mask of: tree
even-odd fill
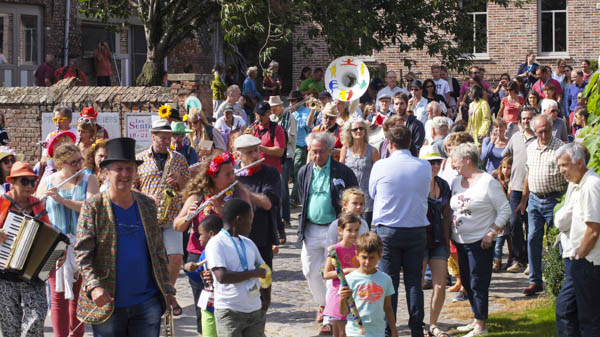
[[[143,70],[137,81],[138,85],[158,85],[162,78],[162,59],[184,38],[190,36],[194,29],[209,20],[219,19],[225,33],[224,40],[229,43],[255,43],[260,46],[258,58],[262,67],[269,59],[278,44],[292,42],[293,31],[300,25],[310,25],[309,38],[323,37],[327,42],[329,53],[335,57],[345,55],[369,55],[386,47],[395,46],[401,52],[417,49],[426,50],[429,55],[439,57],[440,61],[455,69],[463,69],[470,61],[469,55],[476,46],[485,44],[485,40],[474,33],[482,28],[469,14],[490,2],[506,7],[511,3],[519,6],[527,0],[342,0],[332,1],[310,0],[78,0],[83,6],[82,11],[85,15],[107,22],[110,17],[125,18],[135,13],[143,23],[146,35],[148,54]],[[310,46],[296,41],[294,46],[308,53],[312,52]],[[407,65],[415,64],[415,60],[405,59]]]

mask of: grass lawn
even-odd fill
[[[555,317],[555,305],[552,299],[544,297],[533,300],[519,300],[512,303],[504,310],[496,312],[490,315],[487,323],[490,333],[485,336],[506,337],[547,337],[556,336]],[[465,334],[456,334],[456,336],[461,336]]]

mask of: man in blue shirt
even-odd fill
[[[578,71],[576,75],[576,79],[574,83],[568,87],[567,92],[567,106],[569,110],[569,117],[576,109],[578,104],[577,100],[577,96],[579,92],[583,91],[587,83],[584,79],[584,75],[582,71]],[[570,118],[571,123],[573,118]]]
[[[396,292],[392,297],[392,305],[395,315],[397,310],[399,277],[401,267],[403,271],[409,314],[409,324],[412,336],[423,337],[424,299],[421,284],[422,267],[427,240],[425,227],[429,224],[427,217],[427,199],[429,194],[432,177],[431,165],[426,161],[416,158],[409,151],[411,144],[411,130],[405,126],[391,127],[385,135],[388,140],[390,157],[378,161],[373,165],[369,183],[369,193],[374,201],[373,220],[377,233],[384,243],[383,256],[379,263],[379,269],[391,276],[394,288]],[[390,331],[386,329],[386,335],[390,336]]]
[[[311,133],[312,125],[307,124],[310,111],[306,106],[302,105],[293,110],[291,110],[297,123],[297,131],[296,146],[293,159],[293,170],[292,174],[293,188],[290,203],[298,205],[299,204],[298,195],[298,186],[297,182],[298,172],[302,166],[306,163],[307,155],[307,151],[306,136]],[[298,91],[292,91],[288,98],[290,106],[292,106],[303,100],[302,94]]]

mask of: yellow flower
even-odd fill
[[[159,107],[158,112],[159,116],[163,119],[167,119],[170,117],[171,113],[171,107],[168,105],[163,105]]]
[[[186,113],[182,118],[183,122],[187,122],[188,120],[188,116]]]

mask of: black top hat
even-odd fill
[[[125,161],[129,162],[134,161],[138,166],[144,162],[140,160],[136,160],[135,147],[135,140],[132,138],[127,138],[124,137],[120,138],[115,138],[110,140],[106,142],[107,156],[100,164],[100,168],[103,168],[107,165],[113,162],[118,161]]]

